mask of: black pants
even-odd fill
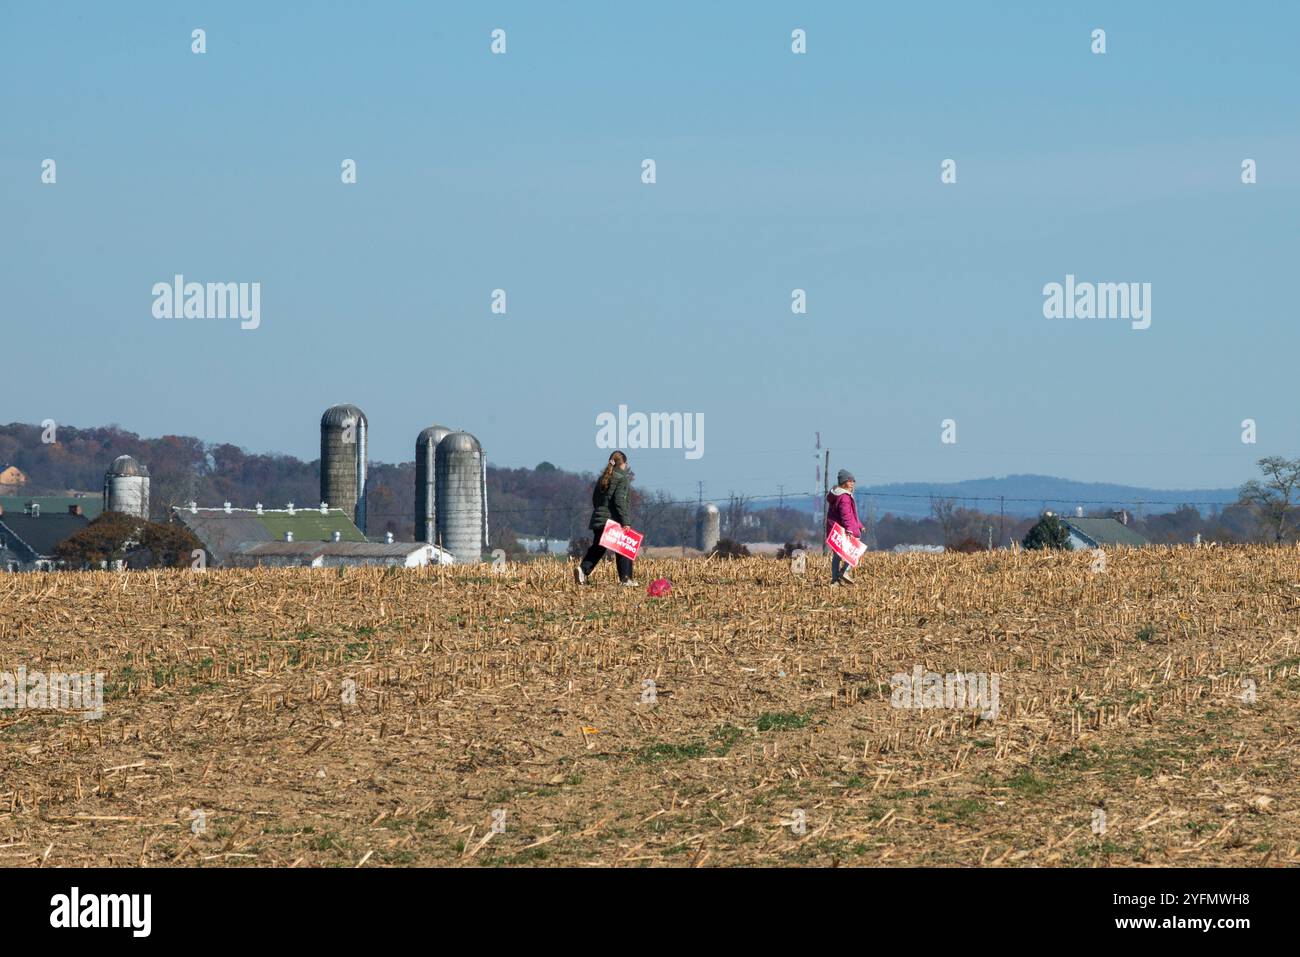
[[[593,543],[586,553],[581,563],[581,567],[584,575],[589,575],[604,556],[607,550],[598,543],[602,532],[593,530]],[[633,578],[633,561],[626,557],[615,553],[616,564],[619,580],[626,581]]]

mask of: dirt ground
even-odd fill
[[[1300,861],[1296,741],[1300,712],[1300,550],[1246,547],[1117,551],[1095,572],[1091,554],[867,555],[851,588],[830,588],[826,558],[811,555],[804,576],[779,559],[641,561],[639,589],[618,588],[608,565],[580,590],[563,562],[419,571],[299,570],[0,575],[0,672],[104,672],[104,717],[94,720],[54,710],[0,709],[0,866],[463,866],[998,865],[1003,866],[1294,865]],[[998,677],[997,706],[895,707],[890,680],[915,670]],[[669,597],[649,598],[644,585],[662,575],[674,583]],[[949,703],[907,693],[911,705]]]

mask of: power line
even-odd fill
[[[1156,500],[1137,497],[1129,499],[1119,498],[1101,500],[1045,497],[1012,497],[997,495],[946,495],[934,493],[895,493],[864,489],[867,494],[877,498],[916,500],[931,500],[939,498],[963,502],[1034,503],[1041,505],[1091,505],[1104,506],[1133,505],[1140,502],[1143,507],[1153,505],[1207,507],[1222,507],[1232,505],[1236,502],[1196,500]],[[592,507],[587,503],[571,505],[543,505],[508,508],[488,508],[491,514],[533,513],[543,511],[588,511]],[[695,505],[705,501],[720,505],[728,502],[728,498],[696,499],[671,499],[641,498],[641,507],[661,507],[677,505]],[[786,493],[775,492],[748,496],[750,501],[782,501]],[[475,509],[447,509],[447,514],[478,514]],[[815,500],[818,496],[809,492],[809,497]]]

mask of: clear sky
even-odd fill
[[[860,481],[951,480],[1020,471],[1179,488],[1239,485],[1262,454],[1300,454],[1300,410],[1294,396],[1300,203],[1300,7],[1292,3],[339,3],[5,3],[0,10],[0,273],[4,295],[2,420],[121,426],[148,436],[175,433],[315,458],[320,411],[334,402],[356,402],[370,417],[372,459],[410,460],[417,431],[434,421],[475,432],[494,464],[598,468],[595,416],[619,408],[704,415],[704,456],[689,461],[680,450],[630,451],[640,484],[683,495],[811,489],[815,431]],[[193,282],[261,282],[261,323],[154,319],[152,287],[180,273]],[[1044,318],[1044,284],[1078,281],[1152,283],[1151,324]],[[791,314],[792,289],[807,290],[808,314]],[[507,54],[491,54],[492,29],[506,30]],[[507,314],[489,311],[494,288],[507,291]],[[1244,418],[1257,421],[1258,444],[1241,443]],[[793,29],[807,30],[807,54],[791,53]],[[940,183],[941,162],[957,161],[957,183]],[[1243,159],[1257,161],[1257,184],[1241,183]],[[939,441],[946,418],[957,420],[956,445]],[[206,30],[207,53],[190,52],[194,28]],[[357,183],[341,183],[343,160],[357,161]],[[1091,53],[1093,29],[1106,30],[1106,54]],[[44,159],[57,161],[57,183],[41,183]],[[641,182],[645,158],[656,160],[656,184]]]

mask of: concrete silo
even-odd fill
[[[436,448],[436,475],[435,479],[437,535],[443,548],[450,552],[457,564],[477,563],[482,560],[486,522],[484,475],[484,458],[478,439],[466,432],[453,432],[441,439]]]
[[[363,533],[366,529],[366,481],[368,457],[368,421],[364,413],[354,405],[344,404],[331,407],[323,415],[321,421],[321,501],[352,514],[356,525]]]
[[[423,430],[417,437],[415,465],[415,517],[414,541],[437,544],[436,450],[440,441],[454,430],[438,425],[433,425]]]
[[[115,459],[105,476],[103,492],[103,510],[122,513],[147,520],[149,515],[150,480],[148,469],[128,455],[122,455]]]
[[[705,553],[712,552],[717,545],[720,538],[720,512],[717,506],[711,503],[704,503],[698,509],[696,515],[696,548]]]

